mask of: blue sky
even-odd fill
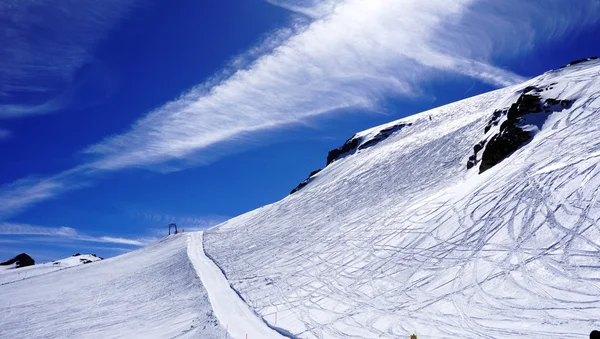
[[[188,230],[201,229],[282,198],[313,170],[324,166],[327,152],[338,146],[355,132],[444,104],[518,82],[580,58],[600,54],[598,43],[600,2],[591,0],[508,0],[500,2],[488,0],[270,0],[182,1],[146,0],[11,0],[0,4],[0,193],[0,260],[25,251],[41,262],[61,258],[82,251],[109,257],[137,248],[164,235],[171,221]]]

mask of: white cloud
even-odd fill
[[[89,184],[90,178],[90,173],[96,172],[84,166],[79,166],[52,176],[44,177],[33,177],[21,179],[11,183],[0,186],[0,220],[5,219],[38,202],[50,199],[69,190],[83,187]]]
[[[63,238],[70,241],[76,241],[100,243],[107,243],[136,246],[143,246],[158,239],[154,237],[131,239],[119,237],[103,236],[91,236],[79,233],[76,229],[68,227],[49,227],[18,223],[0,222],[0,235],[32,235],[52,237],[54,243],[58,239]]]
[[[60,183],[52,180],[22,179],[10,184],[0,187],[0,217],[7,217],[14,214],[31,205],[43,200],[51,198],[62,191],[63,185]]]
[[[134,7],[139,0],[6,0],[0,2],[0,86],[0,119],[47,113],[61,109],[65,96],[69,94],[74,75],[83,65],[91,61],[93,53],[97,46],[119,23]]]
[[[68,227],[47,227],[31,225],[27,224],[11,223],[2,222],[0,225],[0,234],[5,235],[40,235],[53,236],[76,237],[78,234],[76,230],[72,228]]]
[[[321,18],[326,16],[334,11],[335,7],[343,2],[342,0],[329,1],[315,0],[265,0],[267,2],[277,6],[285,8],[291,11],[305,15],[312,18]]]
[[[94,238],[90,238],[84,239],[82,240],[94,242],[109,243],[138,246],[143,246],[147,244],[149,242],[146,240],[127,239],[121,237],[117,237],[101,236],[103,237]]]

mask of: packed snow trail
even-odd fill
[[[284,339],[284,337],[272,329],[268,327],[264,321],[258,317],[236,293],[230,286],[229,283],[217,265],[205,255],[203,247],[203,232],[195,232],[189,234],[188,243],[188,254],[193,265],[207,292],[214,312],[221,325],[228,328],[229,336],[234,339]]]

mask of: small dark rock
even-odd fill
[[[467,169],[471,169],[472,168],[477,164],[477,160],[475,155],[471,155],[473,156],[470,156],[468,161],[467,162],[467,166],[466,164]]]
[[[485,144],[485,141],[482,141],[480,142],[474,146],[474,151],[475,155],[480,151],[482,150]]]
[[[290,193],[290,195],[295,193],[306,186],[313,179],[312,177],[319,173],[322,169],[318,169],[313,171],[312,171],[307,179],[306,179],[293,189]]]

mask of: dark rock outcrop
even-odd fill
[[[547,118],[550,114],[571,107],[573,101],[567,100],[561,100],[552,98],[543,100],[539,94],[547,90],[552,89],[553,84],[542,88],[533,86],[526,87],[517,101],[508,108],[495,111],[484,131],[487,134],[493,126],[497,126],[503,117],[507,118],[501,125],[497,134],[493,135],[489,140],[483,140],[474,146],[474,154],[469,157],[466,165],[467,169],[473,168],[477,165],[478,153],[484,149],[481,159],[481,163],[479,169],[480,174],[484,172],[497,164],[531,140],[533,136],[531,129],[525,127],[535,125],[540,129]]]
[[[359,150],[362,150],[373,146],[386,139],[396,132],[397,132],[405,127],[413,125],[411,123],[402,123],[389,127],[383,129],[371,139],[363,143],[363,138],[354,135],[345,142],[342,146],[330,151],[327,157],[326,166],[328,166],[335,161],[354,153]],[[295,193],[310,183],[315,175],[322,170],[320,169],[311,173],[307,179],[302,182],[291,191],[290,195]]]
[[[309,183],[314,179],[313,177],[321,171],[321,169],[317,169],[319,170],[312,171],[307,179],[306,179],[293,189],[290,193],[290,195],[295,193],[306,186]]]
[[[473,147],[474,151],[474,154],[470,156],[468,161],[467,162],[467,169],[471,169],[473,167],[477,164],[477,157],[478,153],[482,150],[485,145],[485,141],[481,141]]]
[[[559,68],[564,68],[579,64],[584,62],[598,59],[598,57],[596,56],[591,56],[593,57],[585,58],[573,61],[568,64]]]
[[[327,159],[326,166],[330,165],[333,162],[345,156],[351,152],[356,151],[360,143],[361,139],[354,135],[343,144],[342,146],[330,151],[328,154]]]
[[[34,259],[25,253],[22,253],[7,261],[0,263],[0,265],[4,266],[11,265],[16,263],[16,268],[19,268],[34,265],[35,263]]]
[[[382,129],[380,132],[371,139],[363,142],[362,138],[358,137],[355,135],[349,139],[340,147],[333,150],[329,152],[327,159],[326,166],[337,160],[346,156],[358,150],[362,150],[373,146],[386,139],[396,132],[397,132],[405,127],[413,125],[410,123],[401,123],[396,125]]]
[[[402,124],[395,125],[381,130],[374,138],[367,141],[362,144],[357,148],[360,150],[365,149],[369,147],[373,146],[386,139],[394,133],[398,131],[399,131],[405,127],[413,125],[410,123],[406,124],[400,123]]]

